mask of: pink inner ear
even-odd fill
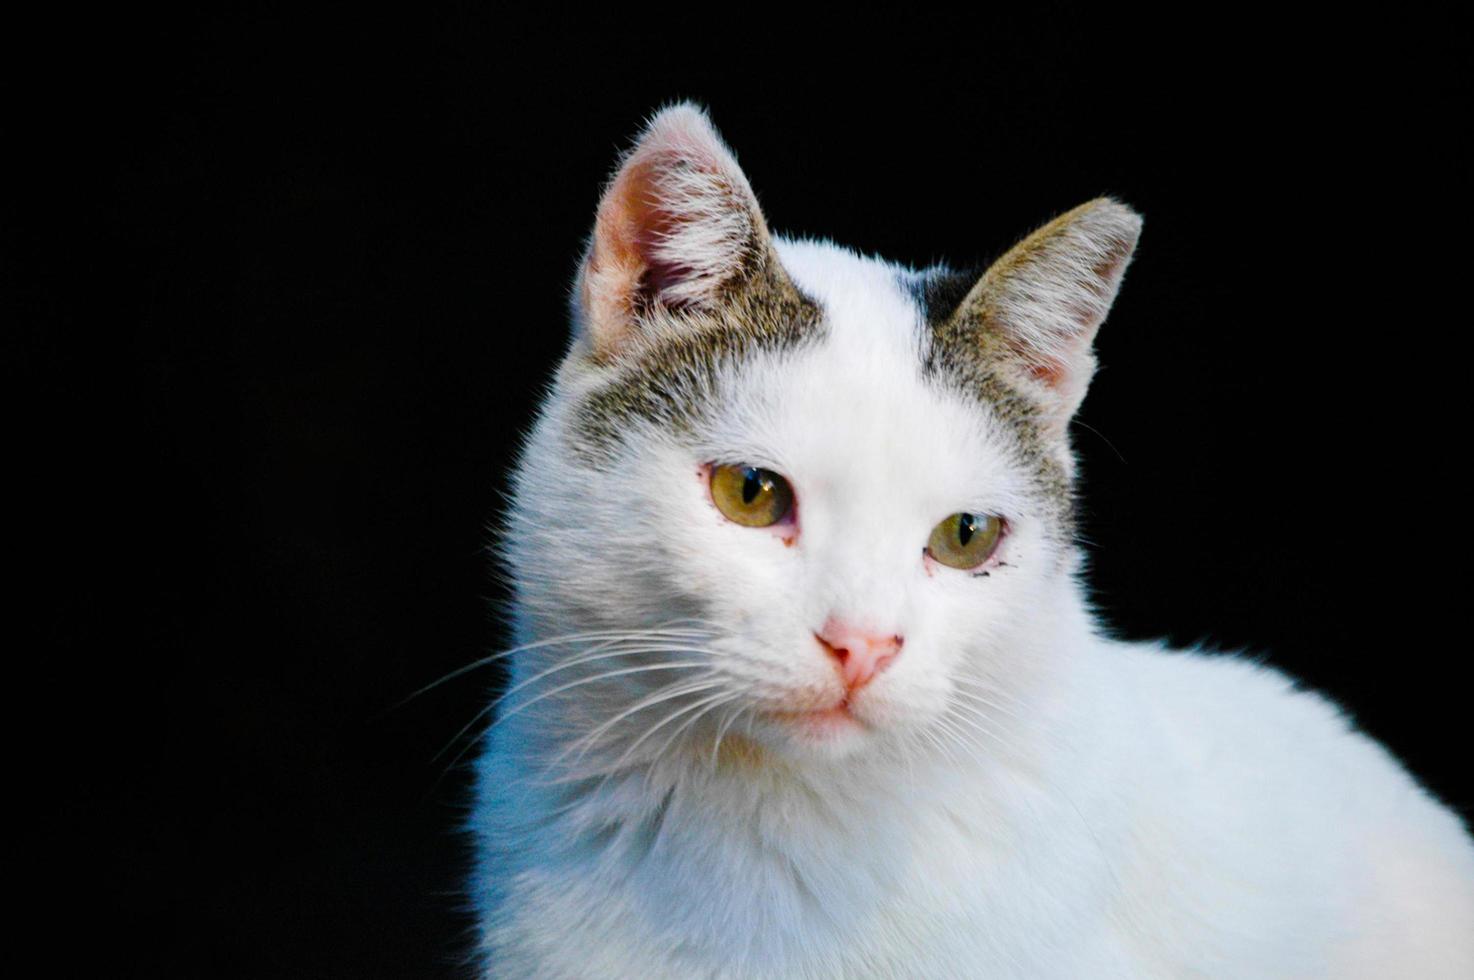
[[[663,246],[680,237],[680,231],[704,217],[700,212],[684,213],[679,208],[692,202],[670,199],[669,175],[678,171],[698,171],[721,177],[720,167],[713,163],[705,165],[680,150],[664,149],[639,153],[629,160],[604,197],[597,216],[593,254],[585,287],[606,341],[617,347],[632,317],[660,302],[673,310],[689,306],[696,300],[677,288],[702,272],[694,266],[667,254]]]

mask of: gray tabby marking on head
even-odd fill
[[[631,423],[637,419],[685,432],[714,406],[720,397],[719,380],[725,370],[761,351],[778,352],[797,348],[822,336],[822,309],[790,280],[770,248],[754,259],[751,271],[714,304],[671,309],[659,305],[640,313],[639,335],[655,339],[641,343],[610,369],[613,374],[582,401],[577,410],[578,450],[590,459],[607,462],[614,455]]]

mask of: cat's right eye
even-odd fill
[[[750,527],[767,527],[778,523],[791,511],[793,504],[792,488],[784,477],[770,470],[744,465],[718,465],[712,467],[710,481],[711,499],[721,513],[735,523]]]

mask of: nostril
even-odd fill
[[[838,661],[840,665],[844,665],[849,657],[849,650],[842,646],[836,646],[817,633],[814,635],[818,643],[833,657]]]
[[[887,634],[857,629],[842,622],[830,620],[822,631],[814,632],[815,639],[833,660],[843,682],[852,693],[869,682],[874,676],[887,669],[897,658],[904,644],[904,638],[899,634]]]

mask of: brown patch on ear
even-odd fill
[[[1030,377],[1037,382],[1048,387],[1057,387],[1064,377],[1066,370],[1065,364],[1061,360],[1047,358],[1042,361],[1027,364],[1025,369]]]

